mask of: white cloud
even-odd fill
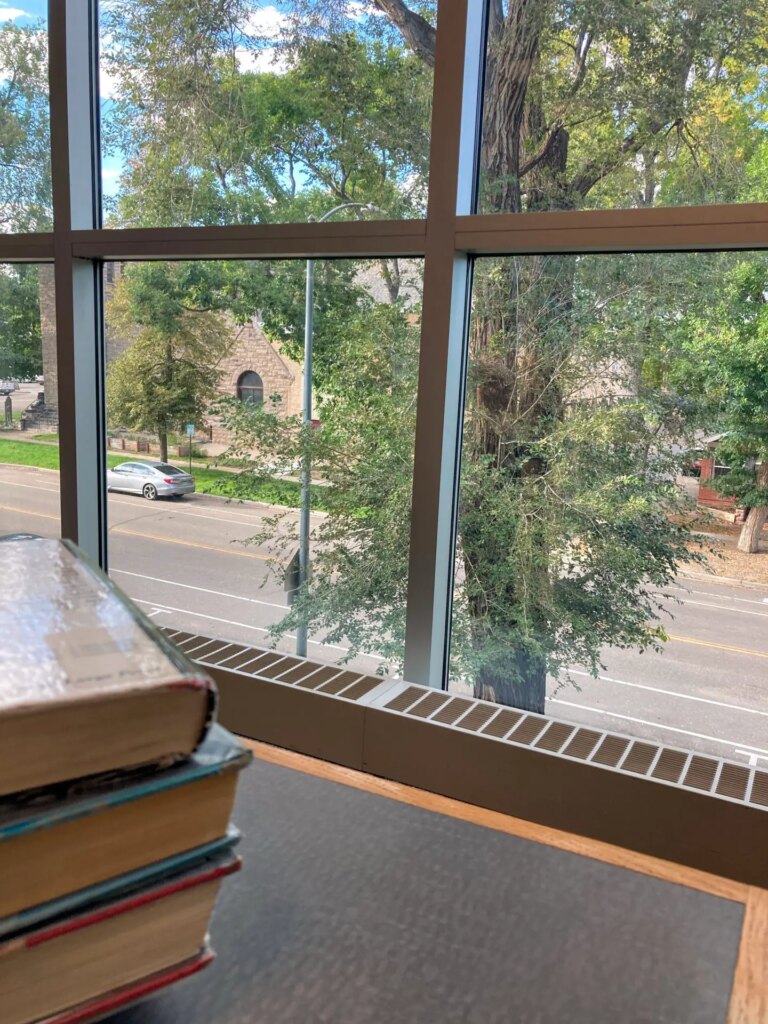
[[[269,5],[254,11],[248,18],[244,26],[244,31],[250,35],[273,40],[277,40],[286,34],[291,22],[290,16],[273,5]]]
[[[102,62],[99,68],[99,82],[100,98],[104,100],[114,99],[117,91],[117,81],[105,68]]]
[[[0,6],[0,22],[5,21],[13,20],[20,17],[32,17],[29,13],[21,9],[8,7],[4,6]]]
[[[236,49],[235,54],[239,69],[244,72],[283,74],[289,69],[289,61],[285,52],[276,47],[266,47],[259,49],[251,50],[243,48]]]
[[[373,7],[368,3],[362,2],[362,0],[350,0],[345,6],[345,12],[348,17],[357,21],[361,20],[366,16],[384,16],[384,12],[378,8]]]

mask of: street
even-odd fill
[[[572,681],[551,679],[548,688],[549,711],[556,717],[747,762],[768,764],[768,588],[750,587],[683,576],[664,592],[665,616],[663,624],[670,638],[662,653],[606,649],[603,668],[597,680],[577,666],[571,670]],[[287,605],[281,582],[268,579],[268,550],[245,542],[274,510],[254,503],[237,504],[201,494],[179,501],[146,502],[143,498],[113,494],[109,497],[110,572],[117,582],[156,623],[256,645],[270,642],[266,629],[281,618]],[[0,465],[0,534],[19,531],[58,536],[58,474],[51,471]],[[343,656],[345,648],[324,643],[322,636],[311,636],[308,656],[334,662]],[[350,663],[362,671],[374,671],[379,663],[374,651]],[[280,649],[292,650],[292,637],[281,640]]]

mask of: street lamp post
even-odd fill
[[[302,418],[305,431],[311,430],[312,416],[313,331],[314,323],[313,311],[314,285],[314,258],[308,258],[306,266],[305,310],[305,323]],[[299,534],[298,573],[299,594],[308,581],[310,569],[310,510],[311,488],[311,460],[308,436],[306,437],[302,459]],[[371,212],[384,212],[371,204],[350,202],[334,207],[319,218],[309,217],[310,222],[322,223],[341,211],[354,208]],[[298,656],[307,657],[307,616],[303,615],[297,630],[296,639],[296,652]]]

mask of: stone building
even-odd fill
[[[277,410],[281,416],[301,414],[303,371],[301,365],[288,358],[267,337],[256,320],[244,326],[232,324],[232,346],[220,362],[221,376],[219,390],[222,396],[236,397],[249,402],[268,401],[273,394],[281,396]],[[30,429],[57,431],[58,421],[54,278],[52,265],[41,265],[39,269],[39,289],[42,337],[44,387],[45,397],[44,404],[28,412],[26,418]],[[128,348],[133,340],[130,335],[107,329],[105,341],[107,366]],[[229,444],[230,436],[214,416],[209,422],[211,442],[218,444]],[[107,300],[122,269],[120,264],[107,264],[105,271],[105,294]]]
[[[243,401],[259,403],[265,401],[282,416],[300,415],[302,408],[303,368],[280,351],[267,337],[257,322],[240,327],[233,325],[233,345],[220,364],[222,374],[218,390],[222,395],[236,397]],[[228,433],[216,418],[212,418],[210,423],[212,443],[227,444],[231,440]],[[270,396],[280,395],[280,403],[273,407],[269,402]]]

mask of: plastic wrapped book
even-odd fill
[[[203,739],[215,712],[215,690],[211,681],[184,658],[84,555],[67,542],[16,534],[0,541],[0,636],[3,642],[0,663],[0,796],[117,769],[155,763],[170,764],[189,755]]]

